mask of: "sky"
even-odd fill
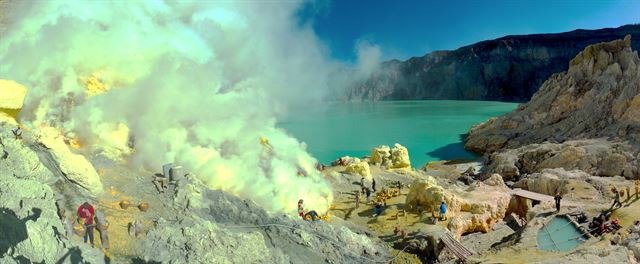
[[[345,61],[357,61],[357,45],[364,43],[380,48],[382,60],[397,59],[404,60],[414,56],[420,56],[435,50],[450,50],[484,40],[517,34],[556,33],[578,29],[594,29],[619,26],[632,23],[640,23],[640,1],[632,0],[609,1],[601,0],[465,0],[426,0],[420,1],[398,0],[393,1],[377,0],[321,0],[306,2],[298,13],[299,24],[311,26],[321,40],[327,47],[333,58]]]

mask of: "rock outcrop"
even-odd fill
[[[345,171],[347,173],[353,174],[357,174],[363,177],[369,181],[371,181],[372,177],[369,165],[366,161],[362,161],[355,163],[351,163],[346,166]]]
[[[411,169],[411,165],[409,155],[408,149],[400,144],[396,143],[392,149],[391,150],[391,168],[394,169]]]
[[[0,125],[0,153],[0,167],[5,173],[9,174],[13,177],[21,179],[28,179],[43,182],[47,182],[53,179],[53,175],[40,161],[37,154],[31,149],[23,144],[23,141],[15,139],[10,131],[13,126],[5,125]]]
[[[579,170],[573,171],[566,171],[561,168],[557,169],[546,169],[540,173],[534,173],[515,183],[513,187],[553,196],[558,192],[564,195],[569,195],[574,199],[581,199],[590,200],[602,198],[602,194],[592,185],[588,182],[592,176]]]
[[[78,244],[64,237],[65,230],[57,214],[56,199],[58,198],[57,193],[47,184],[59,180],[40,163],[34,151],[23,145],[23,141],[14,139],[8,131],[10,127],[5,124],[0,123],[0,195],[0,263],[77,263],[85,261],[89,263],[104,263],[104,256],[100,250],[91,248],[84,244]]]
[[[0,79],[0,109],[8,109],[17,110],[22,108],[25,98],[28,89],[14,81]]]
[[[421,57],[415,57],[405,61],[394,60],[382,63],[379,70],[375,71],[363,81],[357,82],[345,92],[335,95],[339,98],[347,100],[406,100],[439,99],[526,101],[534,94],[545,80],[555,73],[567,70],[567,62],[587,46],[593,44],[621,38],[628,34],[633,35],[636,50],[640,47],[640,25],[628,25],[620,27],[595,30],[577,30],[566,33],[511,36],[480,42],[451,51],[436,51]]]
[[[260,263],[264,262],[273,263],[285,263],[287,259],[284,254],[272,254],[266,246],[267,242],[259,231],[251,230],[244,232],[232,232],[220,228],[214,223],[197,218],[190,219],[186,218],[175,224],[170,223],[163,219],[157,222],[158,227],[153,229],[148,233],[144,243],[146,259],[151,259],[159,261],[168,260],[172,263]],[[175,228],[170,227],[173,225],[180,226]]]
[[[112,243],[111,251],[125,243],[129,246],[126,256],[111,254],[111,262],[152,261],[175,263],[354,263],[383,262],[390,260],[389,249],[377,238],[361,231],[354,232],[341,223],[319,221],[307,222],[293,216],[270,214],[253,202],[244,200],[222,191],[211,190],[190,173],[176,182],[169,196],[155,195],[151,196],[163,202],[164,211],[159,206],[146,213],[154,216],[144,221],[145,229],[135,240]],[[87,166],[76,166],[77,157],[64,155],[80,155],[71,153],[54,131],[35,131],[35,137],[29,132],[23,140],[13,139],[8,124],[0,122],[0,220],[0,263],[104,263],[106,258],[100,249],[94,249],[71,233],[76,226],[66,227],[59,218],[57,204],[70,203],[74,205],[59,207],[70,209],[81,200],[94,201],[97,210],[110,216],[101,203],[106,195],[96,197],[97,202],[87,197],[87,193],[76,188],[69,188],[71,179],[65,177],[71,172],[86,173]],[[120,240],[123,227],[114,226],[112,235]],[[54,155],[62,156],[54,159]]]
[[[0,79],[0,122],[8,122],[14,125],[17,124],[16,120],[17,116],[23,105],[27,91],[25,87],[19,84],[14,81]]]
[[[389,258],[388,250],[375,238],[356,233],[345,227],[338,227],[322,221],[310,222],[294,219],[284,215],[272,216],[253,202],[242,200],[222,191],[209,190],[194,177],[187,177],[179,183],[176,200],[181,206],[186,201],[190,201],[185,214],[179,214],[175,221],[160,220],[148,234],[148,239],[144,240],[142,259],[149,261],[163,261],[171,259],[171,263],[236,263],[240,262],[255,263],[361,263],[375,261],[383,261]]]
[[[450,220],[448,228],[455,234],[459,236],[469,233],[478,232],[486,232],[490,231],[493,225],[504,218],[510,200],[510,196],[504,184],[500,184],[501,180],[495,179],[490,182],[495,186],[479,183],[475,186],[460,188],[455,188],[451,186],[445,189],[437,184],[436,180],[431,176],[421,179],[416,179],[411,185],[405,204],[415,210],[430,212],[439,210],[439,206],[442,201],[445,201],[448,210],[447,216]]]
[[[408,149],[400,144],[396,143],[393,148],[388,147],[390,146],[383,145],[376,147],[372,149],[371,153],[370,164],[380,166],[391,169],[411,170],[411,166],[409,154]]]
[[[640,259],[640,227],[636,226],[633,226],[629,235],[623,240],[622,245],[623,245],[628,248],[632,252],[636,259]]]
[[[626,248],[622,246],[611,246],[606,248],[598,247],[588,247],[579,249],[569,254],[556,259],[543,261],[538,263],[545,264],[564,264],[587,263],[626,263],[633,264],[637,263],[632,253]]]
[[[570,62],[568,71],[556,74],[547,80],[529,102],[510,113],[473,127],[465,141],[466,148],[479,153],[493,153],[499,150],[510,149],[503,153],[490,156],[489,172],[501,173],[506,179],[520,174],[537,172],[543,169],[561,167],[568,170],[579,169],[602,176],[622,175],[631,178],[639,177],[638,159],[640,136],[640,90],[640,61],[637,52],[631,50],[631,36],[624,39],[592,45],[587,47]]]
[[[54,170],[61,172],[65,178],[83,188],[93,195],[97,195],[103,192],[103,186],[100,177],[91,163],[83,156],[79,154],[73,153],[65,143],[62,135],[52,127],[47,127],[40,130],[38,135],[36,136],[38,144],[45,148],[43,154],[47,155],[46,159],[51,161],[51,165],[55,167]]]
[[[382,145],[372,149],[370,161],[372,165],[383,166],[388,166],[390,161],[391,154],[391,150],[388,146],[384,145]]]
[[[600,139],[576,140],[567,141],[562,143],[550,143],[532,144],[513,149],[502,150],[489,155],[487,162],[487,172],[500,174],[507,180],[516,180],[522,175],[538,172],[546,169],[561,168],[568,170],[580,170],[594,175],[609,176],[624,176],[631,179],[638,176],[638,157],[633,155],[636,151],[634,147],[627,142],[612,142],[600,137]]]

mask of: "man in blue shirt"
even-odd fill
[[[440,219],[441,221],[445,221],[447,219],[446,216],[447,207],[446,206],[445,201],[442,201],[440,205]]]

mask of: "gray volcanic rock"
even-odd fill
[[[534,94],[545,80],[555,73],[567,70],[569,61],[588,45],[621,38],[628,34],[633,36],[635,50],[640,47],[640,25],[628,25],[623,27],[594,30],[577,30],[565,33],[507,36],[493,40],[483,41],[451,51],[436,51],[421,57],[415,57],[405,61],[394,60],[382,63],[380,69],[371,74],[367,79],[356,83],[343,94],[336,95],[341,99],[352,100],[406,100],[439,99],[490,100],[526,101]]]
[[[176,215],[177,219],[165,220],[161,218],[143,243],[142,258],[146,261],[170,261],[170,263],[349,263],[369,263],[373,261],[384,261],[390,258],[389,251],[379,239],[355,232],[346,227],[320,221],[310,222],[284,215],[271,215],[254,203],[231,195],[226,192],[208,189],[194,177],[188,176],[180,181],[175,194],[176,205],[183,206],[183,212]]]
[[[79,263],[85,261],[89,263],[104,263],[104,256],[100,250],[90,248],[84,244],[79,244],[63,237],[64,231],[62,223],[57,214],[56,199],[56,193],[46,182],[51,182],[56,180],[53,175],[44,165],[40,163],[34,151],[24,145],[23,141],[14,139],[9,131],[11,127],[4,123],[0,123],[0,263]]]
[[[132,245],[132,255],[122,256],[113,256],[117,262],[126,260],[139,261],[149,260],[167,263],[367,263],[378,261],[384,262],[391,258],[389,250],[382,241],[361,231],[353,231],[337,220],[308,222],[293,216],[270,214],[251,201],[246,201],[222,191],[212,191],[189,174],[179,180],[174,191],[173,199],[164,204],[165,211],[156,219],[154,226],[146,227],[149,231]],[[81,190],[67,187],[74,185],[58,172],[52,173],[44,163],[47,159],[36,154],[42,151],[28,133],[23,140],[16,140],[11,134],[11,126],[5,123],[0,124],[0,263],[105,263],[105,257],[101,250],[91,248],[78,237],[66,238],[64,227],[57,214],[56,202],[67,202],[86,198]]]
[[[631,50],[631,39],[628,35],[624,40],[618,40],[589,46],[572,60],[568,71],[554,75],[546,81],[530,101],[512,112],[473,127],[465,141],[465,148],[476,152],[490,154],[499,150],[508,150],[489,156],[489,172],[504,173],[505,178],[523,173],[534,173],[546,168],[580,169],[598,175],[607,176],[622,175],[628,178],[638,177],[638,154],[640,150],[640,59],[637,52]],[[599,138],[599,140],[586,142],[579,140]]]
[[[524,175],[539,172],[548,169],[561,168],[567,170],[581,170],[593,175],[608,176],[623,176],[632,179],[638,175],[637,158],[632,154],[638,151],[637,147],[627,142],[613,142],[600,138],[601,139],[578,140],[572,140],[561,143],[552,143],[530,144],[517,148],[498,151],[488,155],[486,173],[498,173],[506,180],[512,180]]]
[[[550,260],[539,262],[541,264],[564,264],[587,263],[636,263],[633,253],[628,249],[622,246],[610,246],[605,248],[593,247],[586,247],[575,251],[570,254],[561,257],[557,259]]]
[[[45,182],[50,181],[53,177],[53,175],[40,161],[37,154],[31,149],[23,144],[22,141],[15,139],[11,131],[12,127],[8,125],[0,125],[0,166],[4,172],[14,177],[21,179],[30,179]]]

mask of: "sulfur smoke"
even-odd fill
[[[21,122],[35,126],[44,124],[59,127],[69,137],[78,138],[88,149],[157,171],[162,164],[169,162],[180,164],[196,175],[211,188],[224,190],[255,201],[270,211],[293,211],[299,198],[305,199],[308,208],[325,211],[333,199],[330,187],[314,168],[316,160],[306,152],[305,145],[276,127],[276,116],[290,104],[310,102],[325,96],[328,72],[337,65],[325,58],[325,50],[309,27],[296,25],[294,16],[301,3],[290,1],[257,3],[253,1],[199,1],[188,3],[169,1],[77,1],[10,1],[3,18],[6,24],[0,39],[0,79],[16,80],[30,89],[20,117]],[[260,144],[260,138],[267,138],[268,144]]]

